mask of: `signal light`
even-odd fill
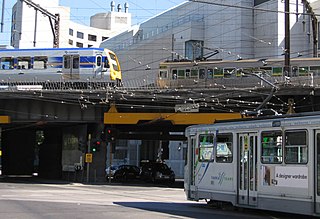
[[[92,146],[92,152],[95,152],[100,151],[101,142],[99,141],[95,141]]]
[[[105,134],[106,132],[106,141],[109,142],[115,142],[118,135],[118,130],[114,128],[107,128]]]

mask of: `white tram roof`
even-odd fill
[[[312,127],[320,127],[320,112],[310,112],[312,113],[307,113],[284,115],[278,116],[266,117],[242,119],[238,119],[227,121],[223,121],[212,124],[204,125],[194,125],[187,127],[185,132],[186,136],[194,134],[198,132],[208,132],[215,133],[216,131],[220,132],[243,131],[257,131],[260,129],[270,128],[285,127],[289,127],[306,128],[307,126]]]

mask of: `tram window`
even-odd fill
[[[307,136],[307,132],[303,130],[298,130],[300,131],[286,131],[285,134],[285,161],[286,163],[295,164],[306,164],[308,161],[308,153]]]
[[[78,69],[79,67],[79,63],[80,65],[79,60],[80,62],[80,57],[78,56],[74,56],[73,59],[73,69]]]
[[[2,57],[1,60],[1,69],[4,70],[13,69],[14,67],[13,68],[14,64],[14,59],[10,57]]]
[[[233,161],[232,138],[232,134],[218,134],[217,137],[216,157],[216,161],[220,163],[230,163]]]
[[[34,57],[33,68],[34,69],[46,69],[47,67],[48,58],[44,56],[36,56],[38,57]]]
[[[282,163],[283,156],[282,141],[282,131],[265,131],[267,132],[262,132],[261,137],[262,141],[261,146],[262,146],[261,151],[261,162],[264,163]]]
[[[185,77],[185,70],[183,69],[179,69],[178,72],[178,79],[184,79]]]
[[[168,76],[168,72],[165,70],[160,70],[159,75],[159,76],[162,80],[162,78],[167,78]]]
[[[204,161],[206,162],[213,161],[214,143],[214,135],[210,134],[202,134],[200,135],[199,136],[199,161]]]
[[[30,69],[31,67],[31,57],[19,57],[17,58],[18,64],[17,62],[18,67],[16,68],[21,69]]]

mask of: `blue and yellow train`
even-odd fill
[[[117,86],[121,85],[122,77],[120,65],[117,57],[115,53],[105,48],[36,48],[32,49],[0,49],[0,83],[11,82],[40,84],[44,82],[49,83],[65,82],[80,83],[95,82],[112,84]]]

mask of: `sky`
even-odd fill
[[[124,11],[124,4],[127,3],[129,4],[129,11],[132,15],[132,25],[139,24],[152,17],[160,13],[185,1],[186,0],[114,0],[116,7],[120,3],[122,7],[122,11]],[[97,13],[101,13],[110,11],[110,4],[112,0],[60,0],[60,5],[70,7],[71,9],[71,20],[80,24],[89,25],[90,16],[91,16]],[[0,45],[10,45],[10,38],[11,16],[12,6],[18,1],[16,0],[0,0],[0,20],[1,18],[3,1],[5,1],[4,14],[4,30],[2,34],[0,31]]]

